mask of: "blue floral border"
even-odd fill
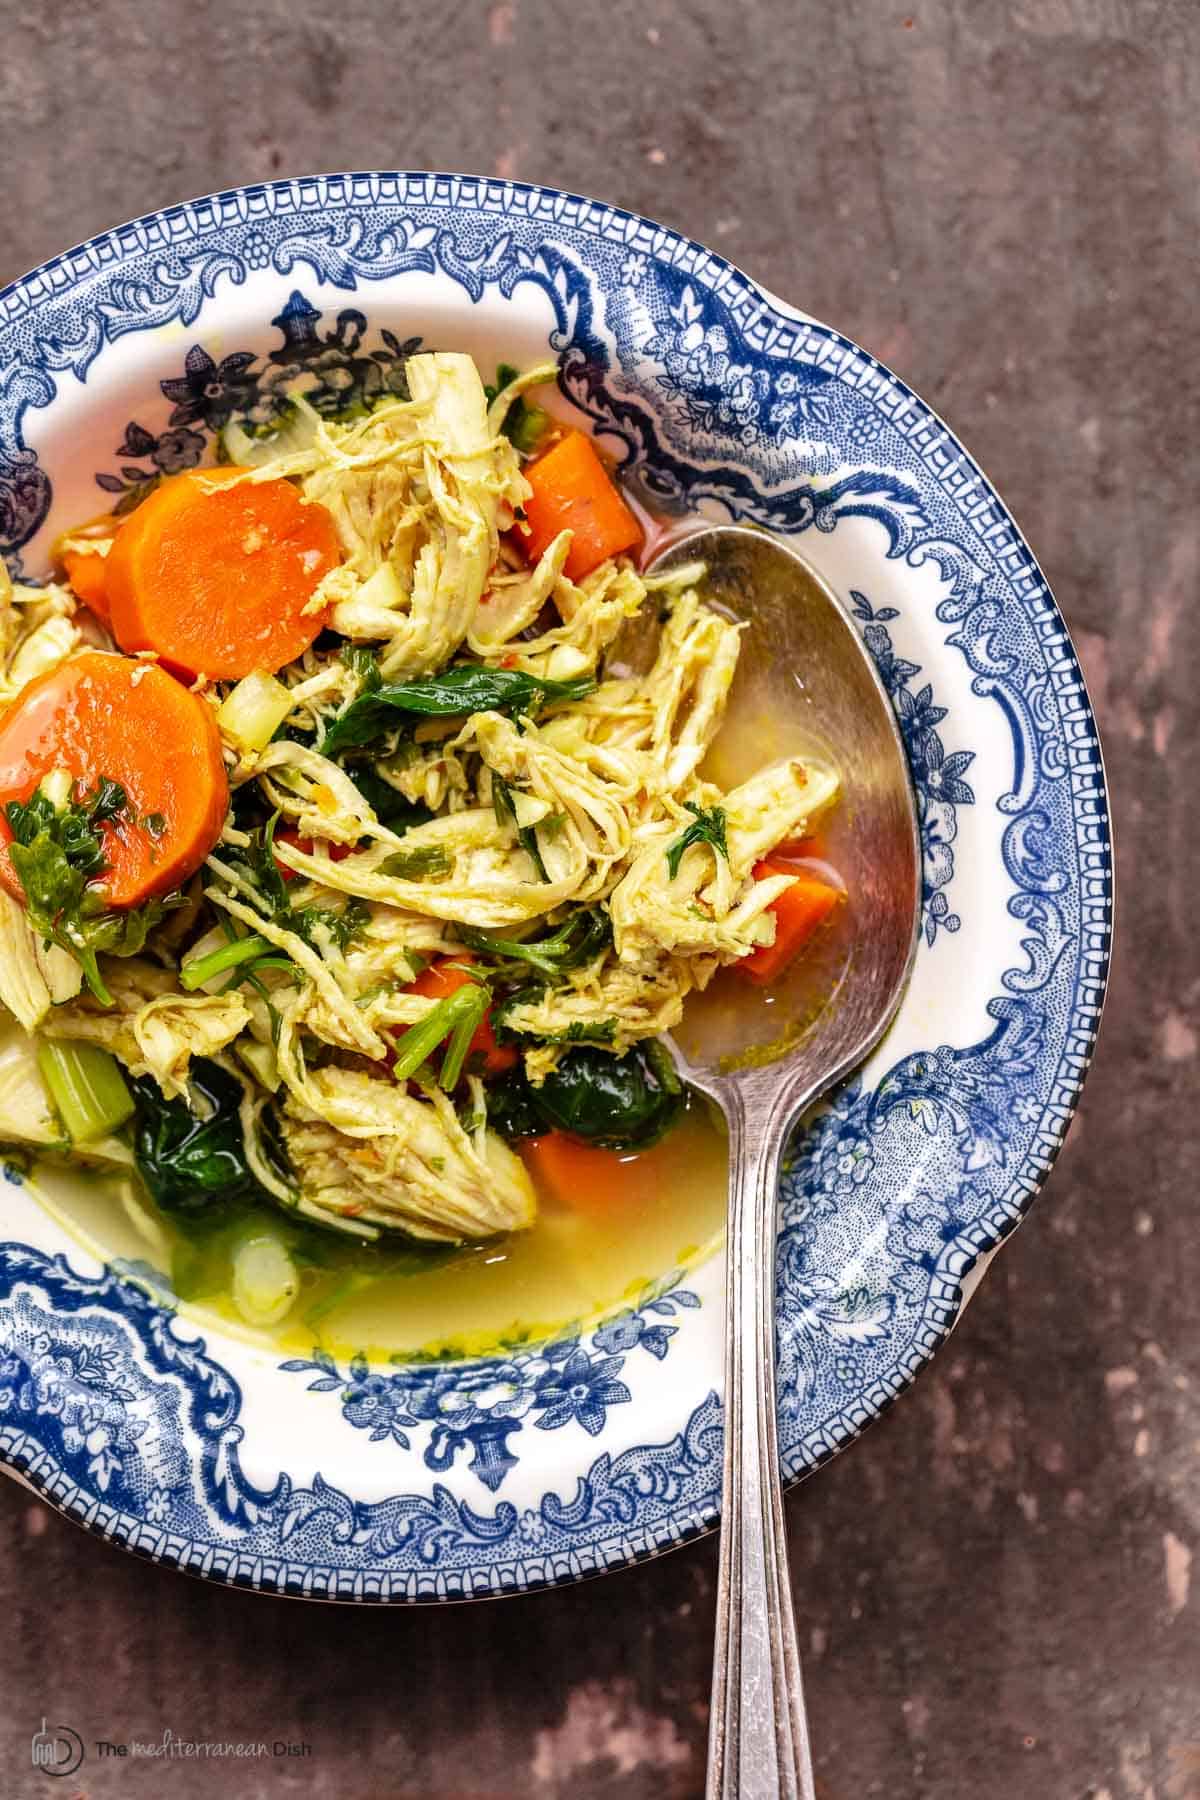
[[[142,220],[72,251],[0,294],[0,343],[10,352],[0,386],[0,545],[13,563],[46,514],[50,483],[22,436],[23,415],[53,399],[57,371],[83,376],[106,342],[174,319],[190,325],[220,284],[267,265],[284,274],[302,262],[325,284],[344,289],[410,269],[440,270],[473,297],[534,280],[554,304],[565,391],[616,439],[662,501],[719,501],[731,514],[792,531],[833,529],[841,517],[869,517],[885,528],[889,557],[937,565],[950,590],[936,609],[971,671],[973,692],[998,704],[1014,742],[1003,849],[1027,967],[1006,971],[983,1043],[910,1055],[870,1094],[851,1088],[810,1129],[785,1188],[780,1253],[780,1336],[785,1464],[791,1474],[812,1469],[887,1406],[942,1340],[960,1304],[962,1277],[1022,1216],[1061,1143],[1095,1039],[1107,970],[1112,877],[1103,772],[1087,695],[1060,616],[1010,517],[952,434],[887,370],[836,333],[782,310],[711,252],[616,208],[522,185],[444,176],[357,175],[237,190]],[[366,1506],[316,1477],[307,1488],[254,1489],[239,1470],[238,1386],[155,1305],[111,1275],[93,1284],[23,1246],[6,1246],[1,1260],[8,1424],[0,1429],[0,1453],[75,1517],[142,1552],[238,1584],[350,1598],[446,1598],[565,1580],[652,1553],[712,1523],[719,1475],[719,1413],[711,1395],[675,1440],[597,1458],[570,1504],[551,1494],[521,1515],[505,1501],[478,1513],[444,1486]],[[930,802],[967,805],[964,750],[945,754],[931,694],[911,690],[911,664],[893,691]],[[923,1164],[937,1184],[889,1215],[882,1252],[848,1293],[828,1273],[880,1218],[879,1189],[923,1133]],[[926,938],[951,927],[934,852],[952,840],[926,844]],[[538,1375],[543,1416],[568,1404],[573,1347]],[[893,652],[882,610],[862,619],[881,664]],[[838,444],[869,451],[879,466],[838,473]],[[617,1354],[598,1357],[597,1388],[621,1385]],[[419,1405],[437,1404],[427,1373]],[[157,1407],[160,1430],[137,1429]]]
[[[699,1297],[681,1284],[679,1271],[656,1283],[633,1307],[625,1307],[604,1320],[583,1343],[578,1327],[545,1344],[470,1361],[420,1361],[403,1363],[389,1373],[370,1366],[365,1356],[355,1356],[344,1374],[330,1354],[317,1349],[311,1359],[290,1359],[279,1366],[284,1372],[313,1374],[308,1391],[338,1393],[346,1422],[369,1433],[371,1441],[390,1441],[409,1449],[408,1429],[427,1424],[432,1428],[422,1459],[429,1470],[446,1471],[460,1452],[470,1453],[470,1471],[494,1493],[517,1462],[508,1440],[531,1414],[538,1429],[545,1431],[576,1425],[595,1438],[605,1429],[610,1406],[628,1403],[633,1397],[622,1376],[628,1354],[638,1348],[661,1362],[678,1327],[671,1321],[677,1312],[700,1307]]]

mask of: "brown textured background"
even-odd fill
[[[1025,526],[1075,632],[1105,734],[1121,854],[1124,909],[1106,1027],[1083,1107],[1048,1191],[997,1263],[942,1357],[881,1426],[787,1502],[823,1800],[1195,1800],[1200,1787],[1200,1369],[1196,1195],[1200,762],[1196,361],[1200,7],[1189,0],[690,0],[512,1],[261,0],[258,5],[0,0],[0,282],[95,230],[194,193],[274,174],[369,166],[438,167],[528,177],[612,199],[690,232],[885,358],[962,432]],[[2,1482],[3,1683],[0,1687],[0,1794],[420,1796],[422,1800],[677,1800],[701,1794],[715,1561],[708,1542],[603,1582],[519,1601],[409,1614],[313,1608],[206,1588],[108,1550]],[[30,1771],[29,1738],[44,1712],[84,1734],[309,1739],[312,1760],[228,1775],[218,1768],[95,1763],[60,1785]]]

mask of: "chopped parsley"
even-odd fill
[[[543,938],[526,941],[494,936],[460,922],[455,927],[458,935],[468,947],[496,961],[527,965],[545,978],[552,979],[561,972],[590,962],[612,943],[611,921],[603,909],[597,906],[576,910],[554,932]]]
[[[113,1001],[97,966],[98,953],[129,955],[141,950],[147,934],[177,899],[152,900],[142,907],[119,912],[109,910],[101,879],[109,869],[101,828],[102,824],[135,824],[123,786],[107,777],[101,777],[93,789],[78,795],[71,783],[59,801],[43,782],[27,802],[9,801],[3,810],[12,836],[8,854],[24,891],[30,923],[46,942],[58,944],[78,960],[93,995],[106,1006]]]
[[[693,821],[665,851],[671,881],[676,878],[683,855],[690,846],[702,843],[709,845],[728,862],[728,851],[726,839],[726,813],[720,806],[705,810],[688,801],[686,809],[694,815]]]

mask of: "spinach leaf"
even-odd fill
[[[549,883],[550,879],[538,844],[535,827],[518,825],[511,791],[506,781],[493,770],[492,777],[492,790],[493,808],[498,824],[511,823],[519,842],[529,855],[540,880],[544,883]]]
[[[451,867],[451,858],[443,847],[436,845],[424,845],[394,852],[379,864],[379,873],[407,880],[419,880],[427,876],[447,874]]]
[[[720,806],[707,810],[700,808],[689,802],[686,809],[694,815],[694,820],[666,850],[670,879],[675,879],[684,853],[689,846],[700,843],[707,843],[728,862],[728,851],[726,839],[726,814]]]
[[[429,808],[418,802],[412,802],[373,769],[364,765],[351,765],[346,772],[365,801],[371,808],[379,821],[394,830],[402,832],[426,822],[434,816]]]
[[[343,663],[357,676],[360,684],[360,693],[376,692],[382,686],[382,676],[377,655],[369,646],[348,643],[341,646],[340,657]]]
[[[138,1169],[152,1198],[166,1211],[191,1216],[226,1209],[230,1204],[257,1198],[275,1204],[247,1165],[239,1112],[242,1089],[237,1079],[207,1059],[192,1059],[188,1084],[204,1114],[193,1112],[184,1099],[166,1099],[152,1077],[133,1079],[137,1107],[134,1146]]]
[[[397,726],[402,716],[454,718],[488,710],[511,714],[534,714],[548,704],[578,699],[596,690],[595,677],[586,674],[564,681],[535,677],[518,670],[488,667],[480,664],[458,664],[437,675],[395,684],[368,685],[344,710],[326,721],[320,752],[327,755],[366,744]]]
[[[651,1041],[620,1056],[584,1045],[567,1052],[539,1088],[530,1085],[520,1069],[487,1089],[489,1121],[503,1136],[518,1137],[551,1127],[561,1129],[601,1147],[617,1149],[643,1148],[658,1140],[676,1122],[683,1105],[683,1088],[665,1049]]]
[[[256,780],[249,780],[231,790],[230,804],[232,825],[239,831],[253,833],[261,830],[271,815],[271,807]]]
[[[638,1046],[619,1057],[598,1048],[580,1047],[565,1055],[539,1088],[533,1089],[534,1103],[544,1121],[604,1148],[632,1148],[646,1146],[661,1137],[677,1119],[682,1103],[682,1088],[669,1058],[659,1045]]]
[[[522,1067],[518,1066],[500,1079],[487,1085],[485,1091],[488,1126],[510,1141],[543,1133],[547,1129],[534,1103],[533,1092]]]

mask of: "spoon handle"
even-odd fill
[[[726,1291],[726,1369],[723,1500],[706,1800],[815,1800],[791,1591],[780,1484],[776,1422],[774,1305],[777,1183],[787,1120],[774,1108],[763,1118],[748,1117],[739,1094],[730,1103],[730,1188]]]

